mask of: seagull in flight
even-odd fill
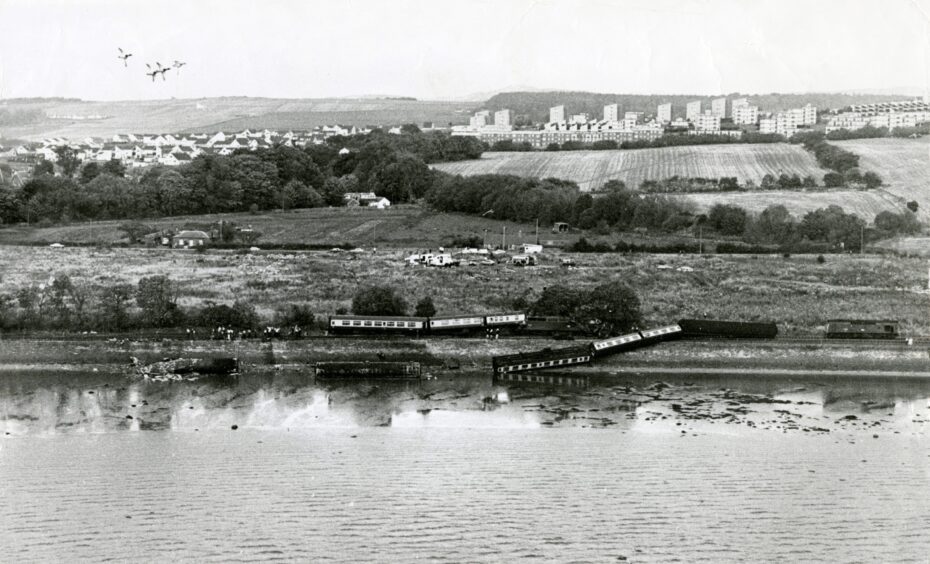
[[[187,64],[186,62],[183,62],[176,60],[173,63],[173,68],[175,68],[177,72],[178,76],[181,67]]]
[[[122,50],[123,49],[118,47],[120,54],[118,58],[122,59],[124,63],[124,67],[128,67],[128,61],[127,61],[129,57],[133,56],[133,54],[131,53],[126,53]]]
[[[154,82],[156,75],[158,75],[160,71],[160,68],[158,69],[153,70],[150,64],[146,63],[146,67],[150,70],[144,74],[151,77],[153,82]]]

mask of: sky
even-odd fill
[[[305,98],[393,95],[435,100],[481,98],[496,91],[521,89],[578,90],[612,93],[713,95],[731,93],[887,91],[892,90],[926,91],[930,81],[930,0],[227,0],[81,0],[0,0],[0,97],[68,97],[107,100],[249,96]],[[145,74],[145,62],[169,64],[176,59],[188,64],[153,83]],[[133,54],[126,69],[117,57],[119,46]]]

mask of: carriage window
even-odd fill
[[[372,322],[370,321],[364,321],[364,325],[367,327],[368,327],[372,326]]]
[[[360,326],[362,324],[361,321],[353,321],[352,324],[354,326]]]

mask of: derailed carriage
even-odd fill
[[[778,332],[777,325],[773,322],[749,322],[703,319],[682,319],[677,322],[686,337],[727,338],[743,338],[766,339],[776,338]]]
[[[590,363],[593,357],[590,346],[575,346],[556,349],[548,348],[537,351],[492,357],[492,366],[495,374],[502,374],[516,372],[581,365]]]

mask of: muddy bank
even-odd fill
[[[490,370],[492,356],[562,346],[567,343],[540,339],[422,339],[398,340],[355,338],[321,338],[296,341],[152,341],[125,338],[101,341],[35,340],[7,340],[0,343],[0,371],[27,371],[32,370],[126,372],[132,356],[145,363],[169,357],[231,356],[239,358],[245,374],[263,367],[301,367],[324,361],[418,361],[432,373],[454,373],[461,370]],[[930,376],[930,356],[924,347],[906,345],[829,343],[807,344],[726,341],[714,342],[679,341],[672,342],[596,360],[591,366],[572,369],[579,372],[634,373],[682,373],[795,374],[816,372],[841,374]]]

